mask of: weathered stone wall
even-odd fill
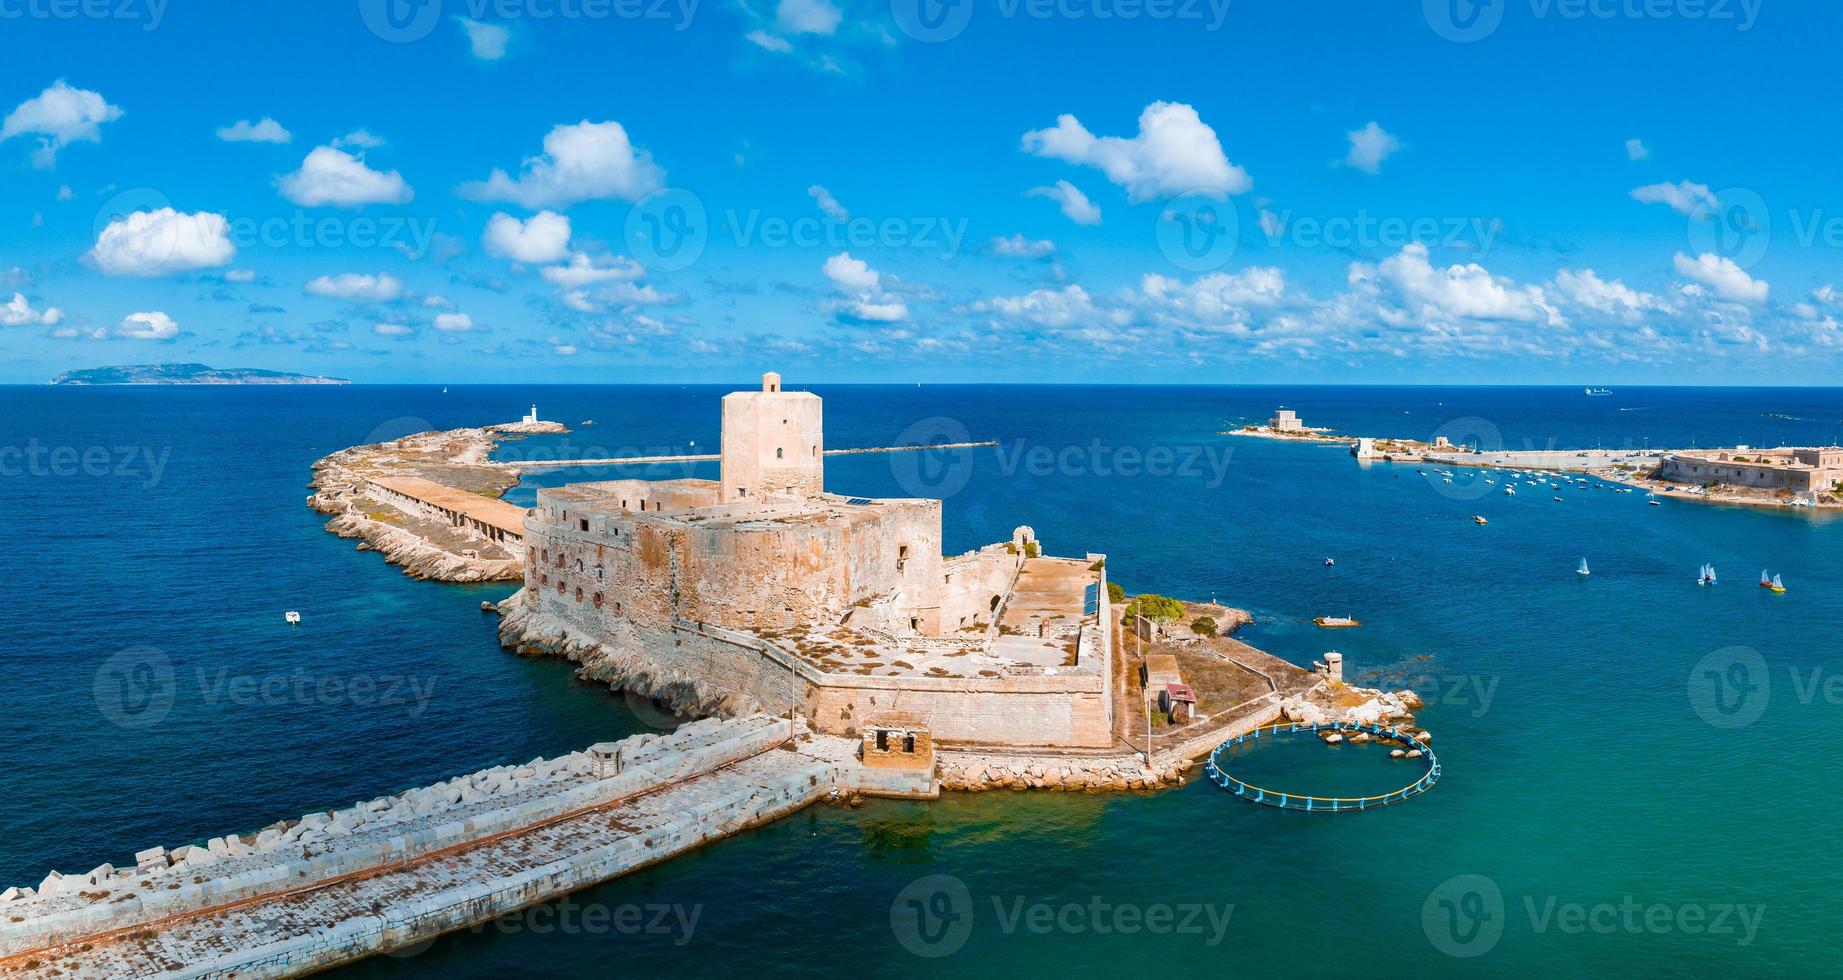
[[[527,521],[527,584],[545,596],[555,614],[590,630],[610,626],[616,616],[661,629],[681,619],[738,629],[770,629],[836,621],[842,609],[870,608],[871,625],[904,633],[912,627],[929,634],[938,629],[942,564],[940,553],[940,502],[929,500],[882,501],[845,521],[726,523],[712,527],[645,512],[582,518],[549,503]]]
[[[1013,550],[1001,543],[947,560],[943,570],[944,580],[941,601],[941,628],[944,635],[957,635],[965,628],[992,624],[1004,597],[1010,594],[1024,560],[1021,549]]]
[[[758,499],[777,493],[806,497],[823,492],[823,426],[821,398],[807,392],[780,392],[776,391],[733,392],[722,399],[721,499],[726,502],[742,499]]]

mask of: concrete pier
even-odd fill
[[[697,723],[667,737],[643,736],[564,758],[555,778],[524,790],[496,777],[467,779],[466,786],[505,785],[492,799],[439,804],[395,822],[385,816],[336,837],[277,843],[266,850],[223,860],[222,873],[182,861],[158,873],[149,865],[68,894],[30,895],[0,905],[0,975],[24,977],[285,977],[412,945],[543,902],[672,857],[710,841],[785,815],[837,791],[906,792],[898,778],[860,765],[852,741],[807,733],[794,721],[757,716],[733,721]],[[451,795],[446,785],[404,793],[377,813]]]

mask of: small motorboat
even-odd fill
[[[1319,628],[1352,628],[1360,626],[1360,621],[1349,617],[1316,617],[1313,621]]]
[[[287,624],[293,626],[297,626],[301,621],[301,617],[298,611],[289,610],[285,612],[284,619]]]
[[[1323,564],[1326,566],[1335,566],[1335,560],[1330,557],[1326,557]]]
[[[1516,495],[1516,490],[1514,486],[1506,486],[1503,491],[1505,495],[1514,496]]]
[[[1662,506],[1661,502],[1655,499],[1647,500],[1648,506]]]
[[[1479,525],[1484,525],[1488,524],[1488,520],[1482,515],[1473,515],[1474,522]]]
[[[1591,571],[1587,559],[1583,557],[1577,569],[1578,576],[1591,576]]]
[[[1558,495],[1553,498],[1555,502],[1560,502],[1564,499]]]

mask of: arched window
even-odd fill
[[[776,452],[776,457],[778,461],[784,458],[784,450],[777,447]]]

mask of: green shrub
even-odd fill
[[[1126,618],[1129,623],[1134,616],[1142,616],[1156,623],[1170,622],[1182,617],[1184,610],[1183,604],[1174,598],[1152,594],[1142,594],[1133,598],[1126,608]]]
[[[1108,582],[1108,597],[1110,604],[1125,601],[1125,591],[1123,587],[1116,582]]]
[[[1024,557],[1033,559],[1040,556],[1040,548],[1038,544],[1035,540],[1027,540],[1024,544]]]
[[[1218,636],[1218,624],[1212,617],[1202,616],[1191,622],[1191,629],[1198,635],[1209,637]]]

